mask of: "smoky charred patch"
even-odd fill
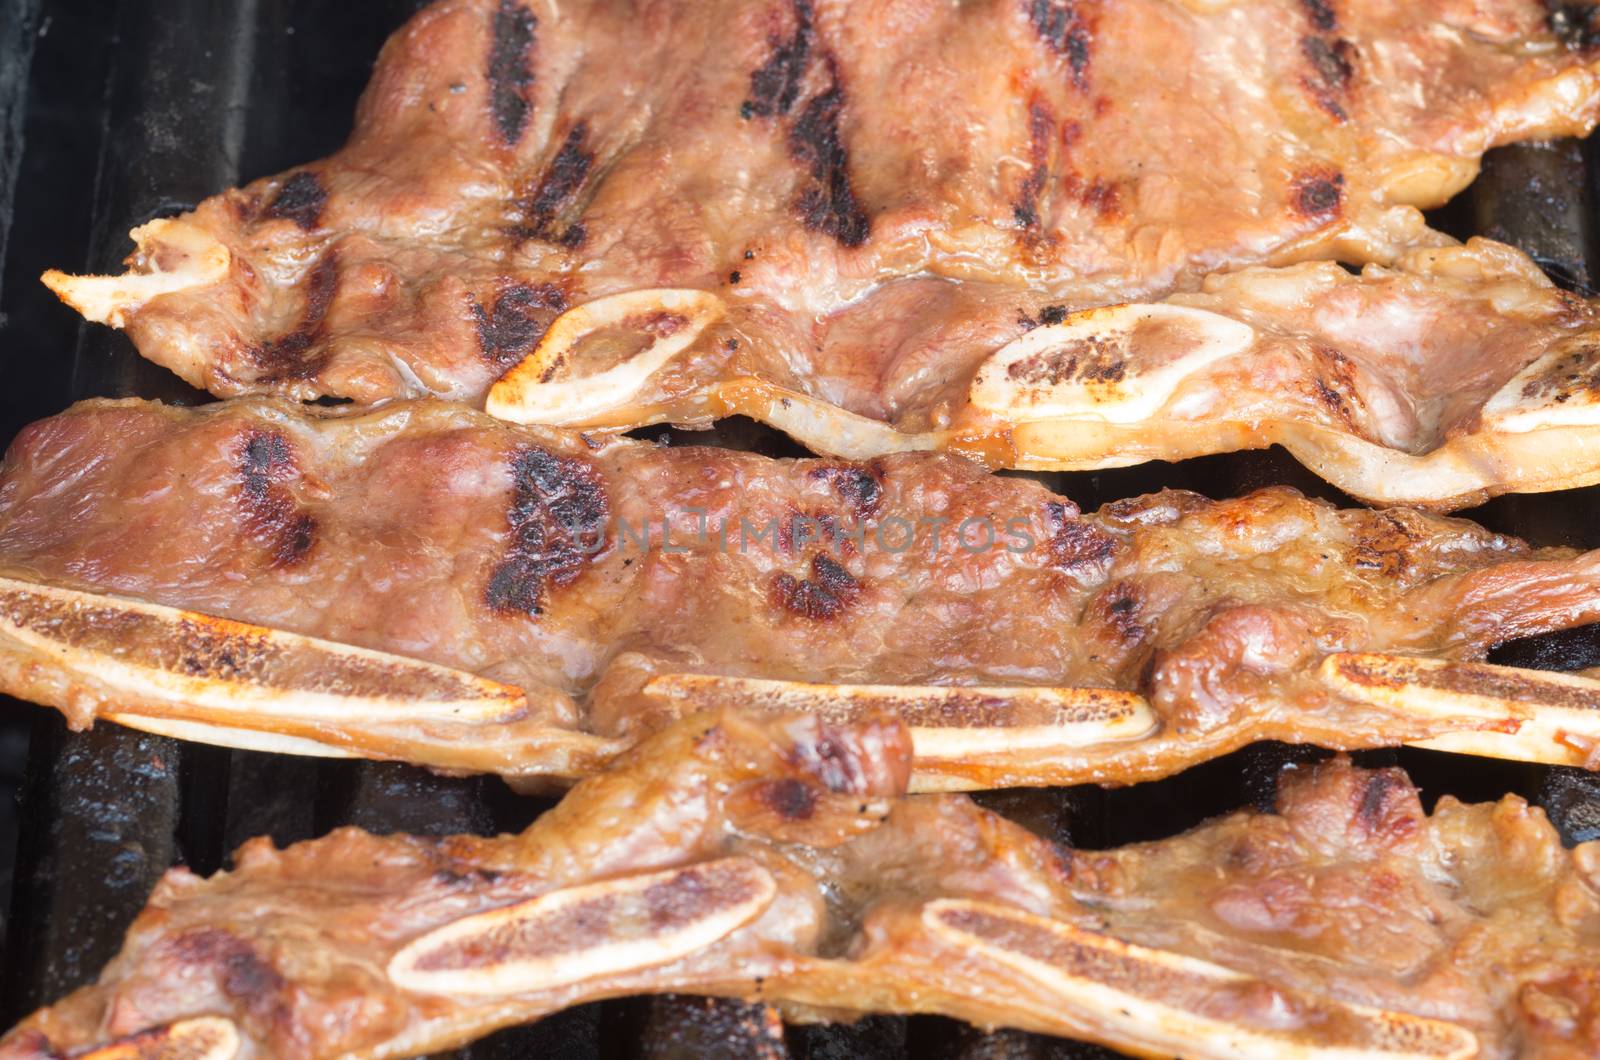
[[[1301,51],[1311,70],[1302,80],[1302,84],[1320,107],[1336,121],[1341,123],[1348,120],[1345,99],[1354,77],[1356,50],[1352,43],[1343,39],[1330,40],[1320,36],[1307,36],[1301,39]]]
[[[1317,30],[1325,33],[1335,30],[1338,25],[1338,15],[1333,0],[1301,0],[1301,5],[1311,23]]]
[[[1397,796],[1403,799],[1408,798],[1411,790],[1409,782],[1402,776],[1388,769],[1383,769],[1371,773],[1362,790],[1355,814],[1355,820],[1366,832],[1378,831],[1391,811],[1391,804]]]
[[[300,320],[296,327],[286,334],[252,348],[246,355],[259,370],[258,382],[313,379],[326,368],[331,351],[312,352],[319,338],[339,282],[339,266],[336,252],[329,251],[309,271],[305,285],[306,297]]]
[[[1330,171],[1317,171],[1301,175],[1291,184],[1290,199],[1293,209],[1303,217],[1310,219],[1327,220],[1337,217],[1342,211],[1345,181],[1342,174]]]
[[[509,146],[518,143],[526,130],[531,110],[530,92],[535,79],[531,64],[538,19],[517,0],[500,0],[491,26],[491,44],[487,67],[491,116],[503,142]]]
[[[1024,11],[1036,35],[1056,54],[1067,62],[1075,86],[1081,89],[1087,88],[1093,41],[1093,27],[1083,13],[1080,4],[1074,0],[1023,0]]]
[[[1361,404],[1356,382],[1356,367],[1349,357],[1333,347],[1319,346],[1313,350],[1314,368],[1311,390],[1313,398],[1333,416],[1352,429],[1356,427],[1355,408]]]
[[[1398,579],[1408,574],[1412,566],[1410,547],[1419,539],[1400,517],[1391,512],[1374,512],[1356,528],[1350,556],[1351,565],[1358,570],[1375,572],[1383,578]]]
[[[763,804],[784,820],[793,821],[809,820],[815,813],[819,795],[813,787],[797,779],[789,778],[764,784],[759,790],[758,796]]]
[[[572,128],[536,185],[520,199],[521,221],[514,228],[514,234],[521,240],[535,239],[570,248],[581,246],[587,235],[585,225],[575,220],[567,221],[591,172],[595,155],[585,147],[588,131],[586,122],[580,122]]]
[[[1111,535],[1080,516],[1075,507],[1061,502],[1047,502],[1046,515],[1052,537],[1046,542],[1052,567],[1067,573],[1077,573],[1087,569],[1098,568],[1112,558],[1116,550],[1116,541]]]
[[[1560,0],[1546,0],[1547,22],[1550,31],[1568,47],[1579,51],[1592,51],[1600,47],[1600,5]]]
[[[284,182],[263,212],[262,217],[272,220],[282,219],[292,221],[302,229],[309,231],[317,228],[328,197],[327,191],[318,175],[310,171],[300,171]]]
[[[1082,204],[1095,212],[1101,220],[1114,220],[1122,216],[1121,191],[1116,184],[1097,178],[1088,182],[1077,198]]]
[[[795,30],[787,39],[774,36],[770,41],[772,51],[765,63],[751,74],[749,93],[739,109],[743,118],[776,116],[789,113],[798,101],[806,68],[811,56],[814,38],[814,14],[811,0],[795,0],[793,7]]]
[[[477,328],[479,350],[484,359],[503,372],[521,361],[541,339],[552,322],[568,306],[564,293],[552,283],[515,284],[500,291],[489,309],[475,301],[472,306]]]
[[[881,468],[875,465],[845,465],[816,468],[809,472],[809,477],[816,481],[826,482],[858,522],[870,519],[877,513],[881,504],[883,493]]]
[[[769,592],[772,605],[793,615],[814,621],[822,621],[836,618],[861,596],[861,585],[842,565],[824,555],[817,555],[812,559],[808,577],[802,580],[782,571],[773,578]]]
[[[1013,216],[1019,228],[1032,231],[1038,229],[1041,223],[1039,199],[1049,179],[1050,146],[1055,134],[1055,121],[1048,107],[1037,100],[1029,108],[1029,150],[1030,168],[1019,189],[1013,204]]]
[[[843,90],[835,83],[830,89],[808,101],[789,133],[788,143],[791,154],[807,167],[816,184],[802,193],[796,207],[806,228],[829,235],[846,248],[863,245],[870,234],[870,221],[854,196],[848,172],[848,154],[840,135],[840,119],[844,101]]]
[[[1119,339],[1091,336],[1069,341],[1054,349],[1043,351],[1014,362],[1007,367],[1007,377],[1017,384],[1027,386],[1055,386],[1069,383],[1104,384],[1121,382],[1125,378],[1127,365]]]
[[[1063,323],[1069,314],[1065,305],[1048,305],[1040,308],[1037,319],[1023,315],[1022,320],[1023,326],[1028,330],[1041,326],[1050,326]]]
[[[1148,633],[1142,619],[1144,607],[1142,594],[1136,585],[1122,581],[1097,596],[1092,605],[1095,617],[1099,623],[1108,629],[1121,644],[1129,646],[1142,642]]]
[[[551,590],[568,586],[582,574],[605,535],[608,504],[602,481],[593,467],[584,461],[558,455],[543,447],[531,445],[518,449],[511,459],[512,499],[508,512],[509,544],[506,555],[491,574],[485,590],[485,605],[496,613],[537,617],[543,613]]]
[[[284,435],[275,431],[251,430],[241,438],[236,465],[240,483],[238,500],[247,534],[267,548],[272,568],[290,567],[303,560],[315,544],[317,523],[313,516],[300,510],[287,484],[300,476],[291,444]]]

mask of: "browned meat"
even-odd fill
[[[1032,481],[994,476],[956,456],[907,453],[872,462],[782,461],[719,449],[679,449],[506,424],[456,404],[418,401],[364,413],[321,413],[256,398],[190,410],[134,401],[85,403],[22,432],[0,474],[0,688],[63,709],[76,726],[105,715],[164,732],[301,751],[379,756],[515,776],[584,774],[640,734],[700,708],[807,710],[838,719],[891,710],[916,726],[919,787],[1139,781],[1265,737],[1349,749],[1441,737],[1444,746],[1522,758],[1594,765],[1600,756],[1600,681],[1476,664],[1496,641],[1600,620],[1600,553],[1540,550],[1465,522],[1408,511],[1341,510],[1282,488],[1222,502],[1173,491],[1116,503],[1089,517]]]
[[[821,452],[852,457],[949,444],[1016,466],[1085,467],[1283,441],[1350,493],[1391,502],[1465,503],[1487,490],[1554,488],[1595,479],[1599,446],[1529,429],[1595,425],[1589,401],[1559,407],[1545,388],[1490,400],[1524,365],[1578,355],[1584,395],[1595,372],[1584,334],[1591,310],[1548,290],[1529,261],[1502,248],[1405,258],[1399,272],[1354,281],[1329,265],[1220,281],[1186,308],[1083,319],[1049,333],[1052,365],[974,388],[978,366],[1032,324],[1060,322],[1068,311],[1195,288],[1207,272],[1321,259],[1392,263],[1406,247],[1449,242],[1424,228],[1416,206],[1436,205],[1469,182],[1486,147],[1522,137],[1586,133],[1600,111],[1600,61],[1578,4],[1552,12],[1546,0],[896,0],[868,5],[809,0],[620,3],[445,0],[422,13],[386,47],[348,147],[335,156],[206,201],[195,213],[141,228],[128,277],[46,279],[85,315],[126,328],[144,354],[221,396],[263,391],[369,400],[430,394],[479,403],[514,365],[490,407],[516,419],[601,426],[746,413],[778,424]],[[547,327],[565,311],[567,342],[541,348]],[[1564,379],[1572,366],[1550,363],[1538,378]]]
[[[760,724],[729,715],[690,720],[644,744],[612,772],[584,782],[523,834],[492,839],[377,837],[349,828],[281,851],[258,839],[238,851],[235,869],[205,881],[180,868],[166,876],[99,982],[32,1016],[0,1042],[0,1060],[227,1057],[417,1056],[590,999],[666,990],[748,998],[778,1004],[791,1019],[848,1018],[865,1011],[924,1012],[1095,1040],[1161,1057],[1582,1058],[1600,1049],[1600,843],[1565,851],[1543,814],[1516,797],[1472,807],[1444,798],[1430,818],[1400,770],[1361,771],[1342,761],[1286,773],[1276,814],[1239,813],[1173,839],[1106,852],[1069,851],[951,794],[902,798],[911,745],[904,730],[884,722],[837,727],[813,718]]]

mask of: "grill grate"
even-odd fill
[[[104,272],[123,256],[129,227],[184,208],[222,187],[329,152],[340,144],[380,43],[421,1],[381,0],[339,6],[308,0],[158,0],[116,5],[114,15],[55,0],[0,0],[0,337],[12,355],[0,362],[0,430],[7,439],[23,424],[88,395],[136,395],[190,403],[202,398],[144,360],[115,332],[79,325],[34,280],[46,265]],[[105,725],[88,734],[68,734],[58,716],[0,700],[0,786],[20,765],[22,743],[29,742],[14,871],[7,862],[14,819],[0,811],[0,910],[11,887],[9,932],[0,955],[0,1027],[90,979],[110,956],[160,873],[178,860],[209,873],[247,836],[266,833],[285,844],[348,823],[379,831],[492,833],[522,828],[550,803],[516,798],[494,780],[440,778],[407,766],[288,759],[190,746]],[[779,1028],[759,1006],[672,996],[591,1004],[493,1037],[456,1055],[480,1060],[535,1056],[566,1060],[674,1060],[678,1058],[1052,1060],[1113,1055],[1095,1047],[1013,1032],[986,1034],[936,1018],[870,1018],[852,1027]],[[979,798],[1039,832],[1086,847],[1166,836],[1236,806],[1268,803],[1281,765],[1319,755],[1314,749],[1261,744],[1169,780],[1111,792],[1088,788],[999,791]],[[1594,160],[1576,143],[1509,148],[1490,155],[1478,184],[1434,219],[1458,237],[1479,232],[1522,246],[1564,284],[1588,291],[1595,267]],[[1365,762],[1405,765],[1432,798],[1446,792],[1475,800],[1515,791],[1544,805],[1570,842],[1600,837],[1600,780],[1580,772],[1407,750],[1363,754]],[[1169,485],[1223,497],[1279,482],[1348,503],[1278,450],[1048,478],[1085,507]],[[1558,495],[1501,498],[1469,514],[1494,528],[1547,544],[1600,546],[1600,488]],[[1600,626],[1500,648],[1501,660],[1561,670],[1600,664]],[[790,451],[786,441],[746,423],[709,433],[655,432],[668,440]]]

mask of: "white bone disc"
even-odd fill
[[[1074,313],[1061,323],[1036,327],[995,352],[979,369],[970,389],[971,404],[1001,418],[1019,423],[1054,418],[1091,418],[1114,423],[1136,423],[1148,419],[1161,408],[1184,379],[1219,360],[1244,352],[1256,341],[1253,329],[1239,321],[1203,310],[1173,304],[1120,304]]]

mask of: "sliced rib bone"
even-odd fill
[[[1160,724],[1146,701],[1138,695],[1113,689],[1028,687],[831,685],[673,672],[651,678],[642,691],[645,697],[660,700],[679,716],[726,707],[771,714],[805,713],[838,722],[859,721],[879,714],[897,717],[909,725],[919,761],[969,761],[1021,750],[1044,753],[1136,739],[1150,735]]]
[[[0,577],[0,633],[85,681],[108,686],[146,703],[167,705],[176,713],[351,722],[362,718],[473,723],[509,720],[527,709],[526,697],[519,689],[429,663],[155,604]]]
[[[1349,696],[1416,712],[1437,712],[1458,717],[1480,712],[1487,727],[1441,735],[1415,743],[1423,747],[1547,764],[1593,766],[1600,751],[1600,679],[1487,664],[1387,655],[1331,655],[1323,667],[1330,684]]]
[[[1115,423],[1136,423],[1150,418],[1164,405],[1184,379],[1222,359],[1246,352],[1256,338],[1248,324],[1207,311],[1167,304],[1127,304],[1077,312],[1059,324],[1037,327],[992,354],[977,371],[969,396],[973,407],[1016,423],[1055,418],[1093,418]]]
[[[492,415],[514,422],[560,424],[603,421],[606,415],[624,407],[654,374],[695,343],[703,331],[723,315],[723,302],[711,293],[689,289],[640,290],[601,298],[563,313],[549,327],[535,349],[490,388],[485,409]],[[600,371],[585,374],[578,350],[582,341],[608,329],[648,336],[648,344],[621,362]]]
[[[1203,960],[1137,945],[991,902],[941,898],[924,907],[921,921],[936,937],[1022,972],[1060,1000],[1061,1005],[1102,1013],[1109,1026],[1182,1056],[1187,1054],[1269,1060],[1356,1060],[1367,1056],[1399,1060],[1464,1060],[1479,1053],[1476,1037],[1464,1028],[1436,1020],[1289,994],[1265,982]],[[1230,1020],[1213,1015],[1220,994],[1259,993],[1270,996],[1280,1024],[1285,1010],[1294,1012],[1296,1027],[1287,1028],[1266,1021]],[[1304,1023],[1315,1024],[1317,1033],[1306,1034]]]
[[[498,996],[531,993],[673,962],[736,932],[766,909],[776,892],[776,881],[758,864],[738,857],[566,888],[511,906],[467,917],[437,929],[403,947],[388,964],[388,976],[403,989],[419,993]]]

